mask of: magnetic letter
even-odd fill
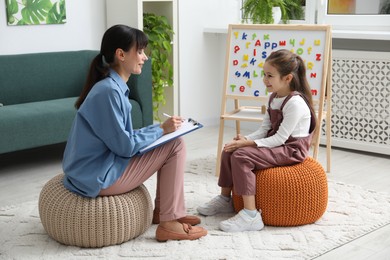
[[[248,49],[250,45],[250,42],[247,42],[246,45],[247,50]]]
[[[268,52],[264,51],[262,53],[262,57],[264,60],[267,56],[267,53]]]
[[[318,46],[322,43],[321,42],[320,40],[314,40],[314,45]]]
[[[286,42],[284,39],[283,41],[279,41],[279,45],[282,46],[286,46]]]
[[[241,75],[242,74],[238,71],[236,71],[235,74],[236,77],[240,77]]]
[[[253,57],[250,62],[251,65],[254,65],[256,61]]]
[[[277,47],[277,43],[272,43],[272,45],[271,49],[275,49]]]
[[[303,49],[302,48],[298,48],[297,50],[297,54],[300,55],[304,54],[303,53]]]
[[[311,62],[308,62],[307,67],[308,70],[312,70],[314,66],[315,65]]]
[[[289,43],[294,47],[295,47],[295,39],[290,39]]]
[[[312,47],[309,47],[307,50],[307,51],[310,56],[312,49]]]
[[[233,93],[234,91],[236,87],[237,86],[233,84],[231,85],[230,86],[230,87],[232,91]]]
[[[245,77],[249,79],[250,78],[250,74],[247,70],[243,75],[243,77]]]
[[[317,74],[316,76],[316,73],[310,73],[310,78],[316,78]]]
[[[252,80],[247,80],[247,85],[250,87],[252,87]]]
[[[255,46],[261,46],[261,41],[259,40],[257,40],[255,44]]]
[[[299,44],[302,45],[306,44],[305,43],[305,38],[303,38]]]
[[[234,53],[237,53],[240,49],[240,48],[237,44],[234,48]]]
[[[244,92],[245,90],[245,86],[240,86],[239,90],[241,91],[239,92]]]
[[[247,36],[248,35],[244,32],[242,35],[242,40],[246,40]]]
[[[238,37],[238,32],[236,30],[234,33],[235,38],[237,39]]]
[[[312,88],[311,93],[313,96],[317,96],[317,90],[313,89]]]
[[[237,66],[238,64],[238,60],[233,60],[233,66]]]
[[[257,36],[256,32],[255,34],[254,32],[252,35],[252,40],[254,40]]]
[[[269,42],[265,42],[264,49],[268,49],[266,48],[270,47],[270,43]]]
[[[316,54],[316,61],[321,61],[321,54]]]
[[[243,56],[243,60],[246,61],[248,61],[249,57],[248,54],[244,54]]]
[[[259,96],[259,90],[255,90],[257,91],[254,91],[254,96],[257,96],[255,97]]]
[[[258,77],[258,74],[255,69],[253,72],[253,77]]]
[[[265,34],[264,36],[264,40],[269,40],[270,39],[270,35],[269,34]]]

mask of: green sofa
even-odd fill
[[[72,122],[76,112],[74,104],[84,85],[91,60],[99,53],[93,50],[81,50],[73,51],[4,55],[0,55],[0,154],[31,148],[66,142]],[[128,83],[130,90],[130,101],[132,105],[132,115],[134,129],[153,124],[151,63],[149,59],[144,65],[142,75],[132,75]]]

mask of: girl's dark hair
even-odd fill
[[[298,55],[288,50],[284,49],[281,49],[271,53],[269,57],[266,60],[269,64],[277,69],[281,76],[285,76],[289,74],[293,74],[293,78],[290,84],[290,91],[297,91],[304,95],[308,101],[312,110],[313,108],[313,103],[311,91],[309,84],[306,77],[306,68],[302,58]]]
[[[74,106],[78,109],[81,106],[94,84],[108,76],[110,65],[114,63],[115,53],[118,48],[126,52],[135,46],[138,49],[145,49],[148,43],[148,39],[144,32],[134,28],[124,25],[115,25],[111,27],[104,33],[101,44],[100,53],[92,60],[87,77],[87,79],[82,91]]]

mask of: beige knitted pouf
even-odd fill
[[[153,209],[150,194],[144,185],[124,194],[113,196],[105,196],[94,198],[86,198],[78,195],[66,189],[63,184],[64,174],[59,174],[47,182],[40,193],[39,202],[39,212],[41,221],[46,232],[55,240],[63,244],[75,246],[92,248],[101,247],[123,243],[142,234],[151,226]]]

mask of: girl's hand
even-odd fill
[[[234,138],[232,139],[234,140],[226,144],[225,145],[223,149],[226,152],[233,152],[239,148],[248,146],[252,146],[255,145],[254,141],[248,140],[243,136],[239,134]]]
[[[183,118],[179,116],[172,116],[169,118],[160,125],[160,126],[163,130],[163,133],[164,135],[175,131],[180,127],[183,121]]]
[[[246,138],[240,134],[237,135],[237,136],[232,139],[237,141],[240,140],[246,140]]]

